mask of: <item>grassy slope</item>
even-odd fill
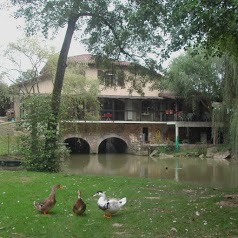
[[[154,238],[159,237],[221,237],[238,236],[237,218],[238,212],[238,208],[221,207],[216,204],[220,200],[225,193],[234,193],[238,191],[224,191],[171,181],[156,179],[117,177],[69,175],[61,173],[57,174],[37,173],[20,171],[16,172],[6,171],[0,171],[0,179],[1,183],[0,192],[0,237],[71,237],[94,238],[129,237],[133,238],[140,237]],[[106,190],[109,197],[127,197],[128,202],[122,210],[117,213],[113,218],[109,219],[103,217],[103,212],[99,210],[96,203],[97,199],[91,196],[98,190]],[[67,187],[56,192],[57,204],[53,209],[50,215],[46,216],[39,213],[33,208],[33,201],[42,199],[48,196],[52,185],[59,183]],[[82,189],[82,196],[87,205],[86,215],[82,217],[77,217],[72,215],[72,207],[77,197],[77,190]],[[199,211],[199,217],[195,214]]]

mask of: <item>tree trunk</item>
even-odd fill
[[[59,162],[56,155],[57,143],[58,139],[57,134],[57,126],[59,122],[59,116],[61,100],[61,94],[65,72],[67,66],[66,64],[69,50],[71,42],[74,32],[77,20],[78,20],[78,15],[77,17],[73,17],[69,20],[63,44],[60,53],[58,61],[57,68],[54,85],[52,96],[51,107],[52,113],[52,117],[49,118],[48,123],[48,131],[46,136],[45,149],[45,161],[47,166],[46,171],[53,172],[57,172],[59,168]]]

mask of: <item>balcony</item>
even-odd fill
[[[205,113],[201,115],[195,113],[180,111],[176,111],[168,109],[169,110],[157,111],[147,111],[125,110],[100,110],[99,112],[91,111],[84,111],[80,112],[78,118],[75,118],[71,117],[72,120],[89,121],[140,121],[163,122],[175,121],[194,122],[210,122],[211,120],[211,115],[207,113]]]

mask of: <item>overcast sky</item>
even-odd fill
[[[12,16],[12,12],[8,11],[5,11],[1,10],[0,15],[0,28],[1,32],[0,43],[1,50],[7,46],[10,42],[16,42],[18,38],[23,38],[24,34],[23,30],[18,29],[19,27],[23,27],[23,21],[18,20],[13,18]],[[84,48],[84,47],[74,40],[73,39],[70,49],[70,55],[72,55],[81,54],[86,52]],[[63,40],[65,31],[66,30],[62,29],[56,39],[52,40],[48,40],[49,45],[55,46],[57,50],[60,50]]]
[[[0,15],[0,30],[1,34],[0,41],[0,72],[2,67],[10,68],[6,60],[3,56],[3,52],[7,47],[9,43],[13,42],[15,43],[19,39],[21,39],[25,37],[23,29],[20,28],[23,27],[23,21],[19,20],[13,18],[12,13],[11,11],[5,11],[1,10]],[[61,48],[63,42],[65,31],[63,28],[54,40],[47,40],[47,45],[55,47],[56,51],[59,52]],[[83,54],[88,52],[86,51],[84,46],[73,39],[70,47],[69,56]]]

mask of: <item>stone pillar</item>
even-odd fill
[[[95,138],[90,137],[92,138],[88,138],[88,142],[90,147],[90,154],[98,154],[98,143],[97,143],[99,138],[98,137],[98,136],[93,137]]]

